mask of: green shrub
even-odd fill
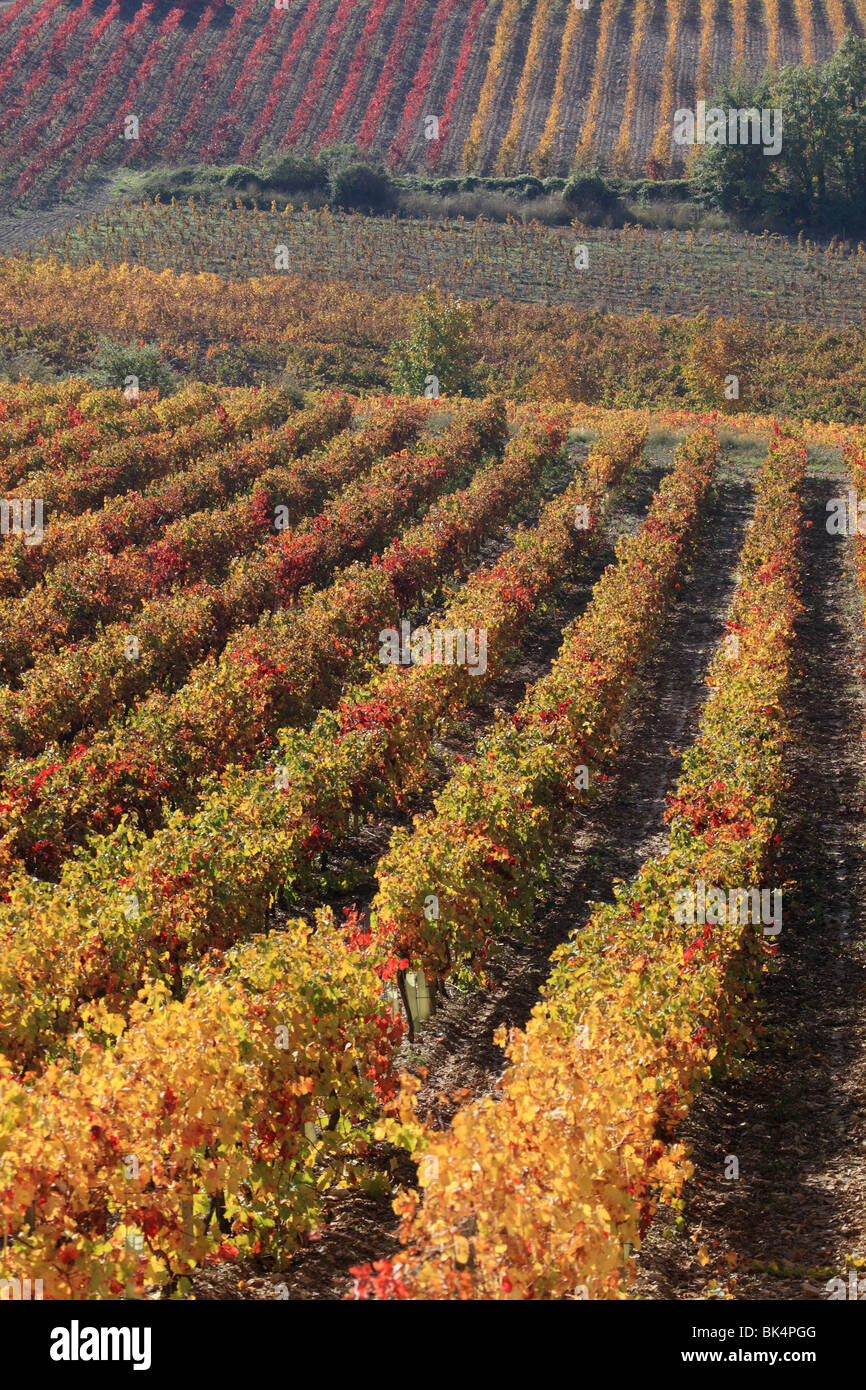
[[[579,209],[594,205],[603,208],[612,206],[616,200],[616,195],[601,176],[597,174],[579,174],[570,179],[562,190],[562,199]]]
[[[177,378],[161,357],[158,346],[154,344],[139,346],[135,344],[123,345],[101,336],[87,376],[97,387],[122,389],[135,384],[142,390],[157,388],[161,396],[170,395],[179,388]]]
[[[531,176],[522,180],[519,186],[522,196],[530,199],[539,197],[544,195],[545,191],[545,184],[539,179]]]
[[[328,186],[328,173],[326,165],[321,161],[310,156],[290,153],[267,167],[263,173],[267,187],[286,192],[299,192],[316,190],[325,191]]]
[[[387,210],[394,203],[394,190],[391,180],[386,173],[361,162],[333,168],[329,178],[329,198],[332,203],[340,208],[374,212]]]
[[[259,192],[262,187],[262,180],[259,172],[249,166],[237,165],[231,165],[223,170],[221,181],[225,188],[249,191],[253,187]]]

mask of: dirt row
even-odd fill
[[[543,41],[538,56],[537,68],[532,75],[522,129],[516,149],[514,167],[520,170],[531,170],[531,161],[545,128],[553,99],[569,11],[568,6],[554,7],[549,12]]]
[[[743,1075],[712,1086],[696,1103],[683,1130],[696,1171],[687,1187],[684,1217],[661,1211],[645,1243],[635,1292],[643,1298],[698,1299],[720,1295],[746,1300],[816,1300],[851,1291],[848,1278],[866,1263],[866,861],[863,832],[866,789],[863,617],[848,541],[827,534],[825,504],[842,486],[838,463],[812,467],[807,489],[808,521],[803,592],[807,606],[800,628],[799,662],[794,687],[793,741],[788,758],[792,786],[785,824],[787,867],[778,971],[767,978],[763,998],[765,1039]]]
[[[600,161],[608,162],[612,157],[619,134],[625,107],[636,9],[633,5],[620,5],[612,19],[601,102],[596,123],[593,144],[593,155]]]
[[[480,166],[488,173],[494,173],[501,147],[509,130],[514,110],[514,105],[523,71],[533,25],[535,5],[526,5],[518,13],[512,42],[503,60],[498,77],[495,97],[487,121],[480,148]]]
[[[667,31],[666,5],[663,0],[655,0],[647,26],[640,54],[640,77],[632,133],[632,143],[635,149],[649,154],[652,150],[661,95],[661,76],[666,45]]]
[[[98,179],[81,189],[76,197],[56,204],[49,210],[23,211],[13,216],[0,217],[0,253],[9,254],[32,247],[44,237],[62,231],[72,224],[88,218],[93,214],[105,212],[112,201],[112,181],[108,179]]]

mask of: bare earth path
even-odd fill
[[[11,254],[34,245],[47,235],[61,231],[69,225],[96,212],[103,212],[112,201],[112,179],[97,179],[68,201],[60,202],[45,210],[38,209],[23,211],[15,215],[0,215],[0,254]]]
[[[785,899],[779,971],[767,978],[764,996],[766,1043],[743,1078],[715,1085],[697,1102],[683,1135],[694,1148],[695,1175],[688,1187],[684,1229],[675,1235],[669,1216],[656,1219],[642,1252],[637,1293],[644,1298],[699,1299],[712,1294],[714,1284],[740,1300],[826,1299],[831,1278],[849,1281],[845,1260],[866,1259],[866,860],[864,853],[864,705],[859,673],[864,665],[862,613],[853,572],[850,542],[827,534],[825,502],[841,490],[837,465],[835,479],[825,469],[812,468],[807,492],[810,520],[803,591],[807,609],[800,627],[801,663],[796,682],[795,746],[789,755],[794,784],[786,833],[790,877],[798,886]],[[730,1154],[739,1161],[739,1180],[725,1179],[725,1161]]]

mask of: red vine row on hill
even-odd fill
[[[120,0],[112,0],[111,5],[88,32],[80,53],[71,64],[65,81],[52,96],[46,111],[34,121],[10,144],[0,150],[0,159],[9,164],[14,163],[33,146],[68,103],[93,54],[103,35],[120,13]]]
[[[225,67],[235,54],[240,33],[249,19],[258,0],[243,0],[235,10],[224,38],[215,46],[206,63],[202,74],[196,85],[196,93],[180,126],[167,143],[164,152],[166,159],[171,160],[180,155],[188,139],[197,126],[207,102],[212,99],[217,85]]]
[[[281,64],[273,78],[268,96],[256,121],[242,142],[240,149],[240,159],[247,160],[253,156],[261,143],[290,78],[298,56],[325,0],[308,0],[306,9],[283,56]]]
[[[17,187],[19,195],[25,194],[40,173],[52,165],[84,131],[96,112],[111,83],[120,71],[135,40],[143,33],[155,7],[155,0],[150,0],[136,14],[134,19],[125,28],[108,62],[93,85],[78,115],[69,121],[61,133],[33,159],[19,177]]]
[[[225,146],[231,128],[238,120],[239,114],[238,110],[257,76],[264,60],[271,48],[276,32],[284,23],[285,9],[278,9],[274,5],[264,29],[245,58],[243,66],[228,100],[227,109],[216,124],[210,138],[202,144],[198,157],[207,162],[213,162]]]
[[[356,7],[356,0],[341,0],[337,11],[326,32],[323,44],[319,52],[310,77],[293,118],[279,144],[281,150],[293,145],[306,131],[321,93],[327,73],[335,56],[344,31]]]
[[[23,27],[18,41],[10,54],[0,66],[0,95],[9,80],[17,71],[22,60],[31,50],[33,40],[38,36],[41,29],[47,26],[62,0],[46,0],[32,19]]]
[[[391,0],[374,0],[366,19],[364,29],[354,52],[343,87],[332,111],[328,124],[314,147],[317,153],[322,147],[335,143],[338,139],[349,108],[353,100],[367,63],[372,43]]]
[[[58,28],[41,63],[25,84],[17,99],[0,118],[0,136],[27,111],[33,99],[47,80],[53,64],[65,48],[70,39],[83,20],[89,15],[95,0],[83,0],[81,6],[67,17]]]
[[[462,90],[465,74],[483,14],[488,0],[475,0],[466,21],[466,28],[456,66],[440,119],[438,137],[430,143],[427,156],[427,166],[432,171],[438,167],[448,136],[455,106]]]
[[[370,99],[359,129],[355,142],[362,150],[368,150],[379,132],[403,54],[410,37],[415,19],[423,0],[405,0],[403,12],[395,31],[378,81]]]
[[[0,35],[17,20],[17,19],[30,2],[30,0],[15,0],[0,17]]]
[[[65,191],[75,180],[82,169],[102,155],[109,145],[123,133],[125,116],[129,113],[138,91],[149,81],[159,54],[165,43],[179,27],[184,11],[180,8],[173,8],[160,25],[145,54],[129,82],[126,94],[117,115],[76,154],[69,171],[59,186]]]
[[[207,6],[177,57],[163,88],[156,108],[142,123],[138,139],[131,152],[131,158],[141,158],[151,150],[169,112],[174,109],[183,80],[200,50],[200,40],[209,28],[217,12],[217,7],[212,4]]]
[[[387,163],[392,169],[400,162],[413,133],[426,96],[434,66],[440,54],[444,32],[457,0],[440,0],[433,17],[429,38],[407,98],[399,130],[390,145]]]

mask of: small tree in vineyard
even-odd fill
[[[178,389],[178,381],[168,365],[162,360],[158,346],[136,344],[124,345],[100,336],[88,377],[98,387],[114,387],[123,389],[132,381],[142,390],[157,388],[161,396],[169,395]]]
[[[473,372],[471,338],[473,323],[471,311],[458,300],[444,299],[434,285],[422,292],[411,317],[409,337],[393,344],[387,359],[392,389],[398,394],[427,395],[472,395],[475,385]]]
[[[691,323],[682,366],[682,375],[689,389],[690,403],[700,408],[717,409],[731,413],[739,412],[751,398],[752,384],[755,378],[758,350],[753,327],[745,320],[712,320],[704,309]]]

